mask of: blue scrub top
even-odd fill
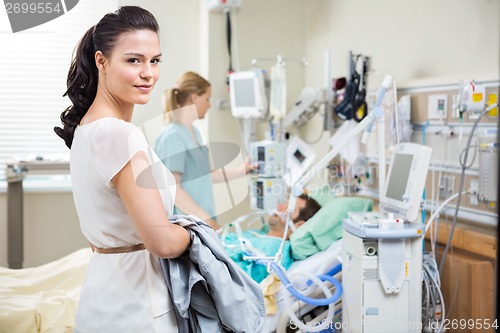
[[[193,127],[197,142],[193,138],[190,131],[186,126],[175,123],[169,123],[160,133],[155,144],[155,151],[166,167],[172,172],[182,173],[182,181],[180,185],[192,198],[195,202],[207,212],[212,218],[216,219],[213,192],[210,162],[209,158],[208,147],[204,145],[199,145],[202,141],[199,131]],[[175,208],[175,214],[184,214],[177,208]]]

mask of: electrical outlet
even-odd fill
[[[470,187],[469,189],[471,193],[470,196],[470,205],[475,206],[479,206],[479,198],[478,200],[479,193],[479,189],[478,180],[477,180],[474,179],[470,181]]]
[[[446,193],[447,191],[446,186],[446,180],[444,176],[440,176],[438,181],[439,187],[439,199],[445,199],[446,197]]]
[[[439,179],[439,198],[442,199],[446,199],[447,197],[448,190],[447,177],[445,176],[441,176]]]
[[[447,179],[447,189],[448,193],[447,194],[447,198],[451,196],[455,193],[455,177],[453,176],[448,176]]]
[[[444,200],[445,199],[449,198],[451,196],[455,193],[455,177],[453,176],[441,176],[439,180],[439,198]]]
[[[438,95],[428,95],[428,120],[435,119],[446,120],[447,116],[448,96],[444,94]]]

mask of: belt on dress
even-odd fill
[[[102,248],[94,247],[94,251],[98,253],[105,254],[112,254],[125,253],[137,251],[146,249],[146,248],[143,243],[135,245],[109,248]]]

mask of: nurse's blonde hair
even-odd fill
[[[211,86],[210,82],[195,72],[188,71],[183,74],[177,79],[175,87],[164,92],[164,119],[166,123],[173,122],[177,123],[181,121],[179,118],[182,113],[170,112],[179,109],[187,105],[190,101],[192,93],[195,93],[200,96],[206,93],[208,88]]]

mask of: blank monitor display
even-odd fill
[[[408,181],[413,159],[413,155],[409,154],[403,154],[399,153],[395,154],[391,173],[390,177],[388,181],[386,197],[399,201],[407,201],[403,199],[407,187]]]
[[[254,79],[250,78],[245,79],[238,79],[234,81],[234,85],[233,89],[235,89],[235,105],[239,107],[254,107],[255,105]]]

